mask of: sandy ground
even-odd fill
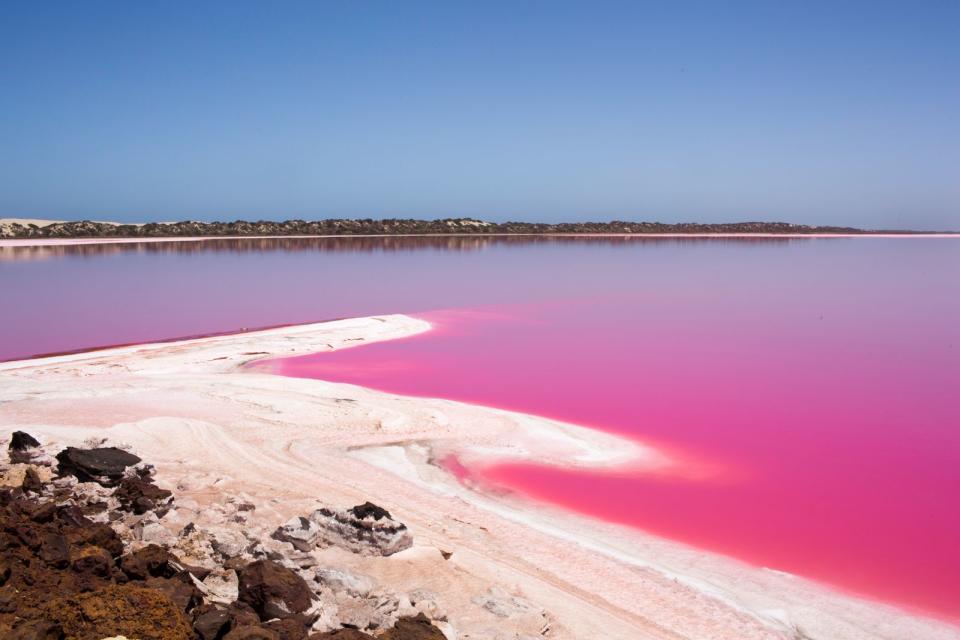
[[[414,548],[388,558],[338,557],[336,561],[403,590],[426,589],[439,594],[442,607],[460,638],[754,639],[771,638],[842,640],[960,639],[960,629],[887,606],[843,595],[798,577],[751,566],[629,529],[464,487],[434,463],[451,452],[472,463],[507,457],[564,465],[662,465],[670,462],[656,450],[588,429],[530,416],[442,400],[405,398],[343,384],[280,377],[241,366],[260,358],[324,351],[410,335],[430,329],[425,321],[397,315],[349,320],[0,364],[0,437],[22,428],[51,445],[77,444],[94,435],[125,443],[158,468],[158,481],[173,488],[180,500],[211,503],[241,492],[253,497],[259,512],[275,514],[278,523],[322,504],[344,507],[370,500],[387,508],[413,531]],[[508,611],[482,604],[490,592],[517,597],[518,606]],[[524,614],[529,606],[545,615]]]

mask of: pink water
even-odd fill
[[[547,416],[626,435],[662,447],[678,460],[673,469],[656,473],[604,473],[512,464],[473,470],[479,477],[532,498],[734,556],[755,564],[804,575],[845,589],[953,618],[960,617],[960,323],[955,275],[929,272],[919,281],[878,270],[811,279],[802,273],[785,282],[777,272],[738,273],[738,280],[681,290],[634,291],[543,302],[419,314],[436,326],[428,335],[337,352],[283,360],[276,365],[282,374],[348,382],[408,395],[448,398]]]
[[[527,465],[503,465],[470,471],[520,495],[829,583],[834,586],[956,620],[960,611],[960,239],[735,241],[416,239],[330,241],[219,241],[206,245],[114,246],[0,251],[0,360],[43,352],[374,313],[409,312],[430,319],[436,329],[419,337],[278,362],[282,373],[350,382],[404,394],[450,398],[543,415],[626,435],[665,449],[678,464],[659,474],[578,472]]]

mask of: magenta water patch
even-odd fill
[[[862,280],[856,287],[842,275],[817,287],[780,285],[761,273],[742,282],[712,290],[662,291],[558,302],[423,314],[436,330],[410,339],[274,362],[281,374],[348,382],[407,395],[449,398],[547,416],[622,434],[665,448],[681,462],[674,473],[626,475],[512,464],[469,470],[481,479],[586,514],[629,525],[775,569],[801,574],[855,592],[952,617],[960,616],[960,513],[955,502],[960,483],[960,358],[956,300],[944,295],[919,295],[895,281]]]

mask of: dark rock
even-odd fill
[[[40,558],[48,564],[59,569],[66,568],[70,563],[70,555],[69,546],[67,540],[63,535],[56,533],[48,533],[44,535],[42,544],[40,550]]]
[[[202,602],[203,595],[187,574],[181,574],[173,578],[167,578],[151,577],[145,581],[144,586],[161,591],[168,596],[181,611],[188,612]]]
[[[39,441],[28,433],[19,430],[12,433],[9,445],[9,450],[23,451],[24,450],[41,446]]]
[[[121,508],[139,515],[155,509],[159,506],[164,505],[170,501],[172,495],[170,491],[158,487],[150,481],[140,477],[124,477],[114,494],[121,504]]]
[[[204,609],[194,614],[193,630],[201,640],[220,640],[230,630],[231,624],[231,617],[228,611],[224,609],[205,605],[197,609]]]
[[[122,557],[119,564],[121,570],[132,580],[145,580],[151,577],[171,578],[179,571],[172,565],[176,560],[169,552],[155,544],[151,544]]]
[[[113,560],[109,553],[105,549],[95,546],[86,546],[73,557],[71,564],[73,571],[81,575],[94,576],[102,578],[106,578],[110,577],[113,566]]]
[[[423,613],[419,613],[416,617],[404,617],[397,620],[393,627],[380,636],[380,640],[445,640],[443,633],[435,626],[431,622]]]
[[[384,518],[390,519],[391,517],[390,513],[386,510],[368,501],[360,505],[352,507],[349,511],[353,513],[356,518],[363,519],[371,516],[374,520],[380,520]]]
[[[34,468],[27,468],[25,472],[21,487],[24,492],[41,493],[44,484]]]
[[[234,629],[224,636],[223,640],[281,640],[276,632],[262,626],[256,626],[244,626]]]
[[[52,521],[55,519],[57,512],[56,504],[51,501],[39,504],[31,504],[26,511],[26,515],[34,522],[44,524]]]
[[[292,570],[269,560],[259,560],[247,565],[239,571],[239,601],[248,605],[265,621],[274,618],[285,618],[304,613],[309,610],[313,603],[312,595],[305,581]]]
[[[291,618],[272,620],[262,625],[276,633],[281,640],[306,640],[308,633],[308,629],[301,621]]]
[[[68,447],[56,455],[58,463],[58,472],[62,475],[72,475],[82,482],[97,482],[104,486],[114,486],[119,482],[127,468],[141,462],[140,458],[124,450],[112,447],[89,449],[83,449]]]
[[[13,431],[8,447],[11,462],[20,462],[24,460],[18,455],[41,446],[40,442],[32,436],[22,431]]]
[[[7,640],[62,640],[64,637],[63,629],[59,624],[44,620],[27,621],[13,629]]]
[[[91,545],[103,548],[114,558],[119,557],[123,551],[123,543],[118,534],[108,525],[101,523],[92,523],[73,529],[65,533],[71,543],[80,546]]]

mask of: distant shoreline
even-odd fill
[[[544,237],[599,238],[608,237],[645,239],[681,239],[688,238],[711,239],[763,239],[767,238],[788,239],[892,238],[960,238],[960,233],[942,232],[865,232],[861,233],[634,233],[501,233],[479,234],[464,233],[450,234],[375,234],[329,235],[274,235],[252,236],[198,236],[63,238],[0,238],[0,247],[30,247],[108,244],[129,244],[175,242],[201,242],[221,240],[247,240],[318,239],[331,238],[342,239],[355,238],[472,237],[490,238],[501,237]]]
[[[925,232],[909,230],[867,230],[850,227],[800,225],[781,222],[691,223],[632,222],[624,221],[561,223],[554,224],[519,222],[494,223],[468,218],[433,220],[399,219],[344,219],[268,221],[201,222],[191,221],[132,224],[94,221],[60,221],[7,218],[0,220],[0,241],[17,240],[51,241],[88,240],[119,242],[186,240],[193,241],[210,238],[311,238],[344,237],[463,236],[483,237],[496,236],[573,236],[710,237],[760,237],[945,236],[960,235],[954,232]]]

